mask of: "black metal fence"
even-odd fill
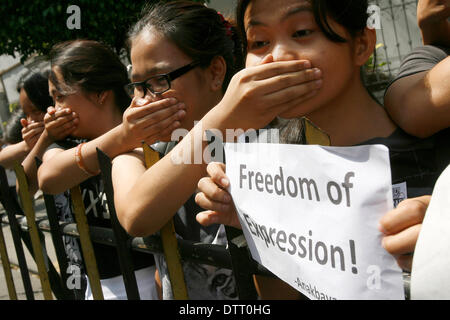
[[[104,244],[117,248],[119,262],[128,299],[140,299],[131,256],[131,250],[152,254],[159,253],[168,254],[167,250],[176,250],[175,254],[183,261],[189,261],[233,270],[236,282],[238,297],[242,299],[256,299],[257,295],[253,280],[253,274],[273,276],[270,272],[252,260],[246,247],[238,247],[233,240],[242,236],[242,231],[232,228],[226,227],[228,246],[200,243],[176,238],[176,248],[166,247],[160,236],[155,235],[148,237],[130,237],[119,224],[116,216],[113,199],[113,191],[111,179],[111,161],[107,155],[98,149],[98,156],[108,204],[112,228],[89,226],[83,216],[85,212],[78,186],[70,190],[75,214],[76,223],[61,223],[56,215],[54,196],[44,195],[46,214],[36,217],[29,194],[20,194],[20,204],[9,189],[4,167],[0,167],[0,200],[7,214],[0,216],[1,224],[8,224],[10,227],[27,300],[34,300],[25,253],[22,243],[24,243],[37,265],[45,299],[52,299],[52,294],[58,299],[70,300],[75,299],[73,292],[67,289],[67,258],[62,242],[62,236],[72,236],[80,239],[84,259],[94,299],[103,299],[102,291],[99,279],[95,256],[92,249],[92,242]],[[0,233],[0,250],[2,263],[4,267],[10,299],[17,299],[14,282],[10,273],[10,265],[3,235]],[[60,271],[58,272],[45,249],[43,232],[50,233]],[[185,284],[172,280],[177,275],[171,275],[172,292],[176,292]],[[22,166],[16,164],[16,175],[25,177]],[[26,180],[18,179],[21,190],[27,187]],[[180,267],[176,272],[183,272]]]
[[[76,223],[63,223],[58,220],[53,196],[44,195],[46,214],[36,217],[32,202],[27,189],[25,174],[21,165],[16,165],[15,169],[21,190],[20,195],[21,205],[12,194],[8,184],[4,168],[0,166],[0,200],[6,212],[5,216],[0,216],[1,224],[9,224],[12,235],[27,300],[35,300],[24,253],[23,242],[36,262],[45,299],[73,300],[77,297],[67,287],[67,258],[62,242],[63,235],[80,238],[83,257],[94,299],[102,301],[103,295],[95,256],[92,246],[94,242],[116,247],[120,266],[128,299],[138,300],[140,298],[130,252],[134,250],[150,254],[162,253],[166,256],[167,264],[172,263],[173,272],[169,274],[175,299],[188,299],[185,286],[182,267],[170,261],[167,257],[172,254],[184,261],[189,261],[233,270],[238,298],[244,300],[253,300],[258,298],[253,276],[260,275],[276,278],[273,274],[253,260],[243,237],[242,231],[226,226],[227,246],[201,243],[174,238],[176,246],[156,235],[148,237],[130,237],[122,228],[118,222],[113,201],[114,196],[111,178],[111,159],[100,150],[96,150],[104,184],[111,221],[111,228],[95,227],[87,224],[81,193],[78,186],[70,189]],[[3,234],[0,234],[0,252],[10,299],[17,299],[16,293]],[[60,271],[58,272],[45,249],[43,232],[50,232]],[[409,275],[405,274],[404,279],[406,296],[409,297]],[[307,142],[318,137],[312,131],[309,138],[305,137]],[[182,292],[177,298],[175,292]]]
[[[366,84],[382,104],[385,88],[396,75],[404,57],[415,48],[422,45],[422,40],[420,30],[417,24],[417,0],[375,0],[370,2],[379,8],[379,16],[374,16],[379,24],[379,28],[377,28],[377,39],[376,60],[369,63],[366,76]],[[375,70],[375,72],[370,71]]]

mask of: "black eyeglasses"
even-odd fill
[[[161,94],[167,91],[171,88],[171,81],[172,81],[188,72],[200,64],[197,60],[189,64],[179,68],[169,73],[165,74],[159,74],[151,77],[144,81],[140,82],[134,82],[126,85],[124,88],[127,93],[131,98],[135,97],[144,98],[148,90],[154,94]]]

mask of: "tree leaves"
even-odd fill
[[[65,1],[43,0],[27,1],[1,0],[0,5],[0,20],[2,24],[0,31],[0,54],[14,55],[20,53],[22,62],[35,53],[42,55],[47,55],[54,44],[64,41],[80,38],[100,41],[110,45],[118,54],[124,46],[127,33],[130,27],[136,22],[144,4],[150,1],[142,0],[104,0],[100,1],[92,0]],[[79,6],[81,13],[81,29],[68,29],[66,23],[70,15],[66,11],[71,4]],[[206,2],[201,0],[197,2]]]

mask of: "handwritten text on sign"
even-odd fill
[[[381,234],[377,228],[379,219],[393,207],[391,178],[388,149],[383,146],[366,146],[342,148],[313,146],[269,144],[226,144],[227,174],[231,181],[230,191],[239,213],[239,218],[253,258],[296,289],[312,299],[404,299],[402,274],[393,257],[381,247]]]

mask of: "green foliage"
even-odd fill
[[[383,67],[390,64],[390,62],[382,61],[378,55],[376,56],[378,48],[379,49],[385,46],[381,43],[376,45],[375,51],[377,51],[369,58],[364,67],[363,79],[366,86],[371,92],[376,92],[383,91],[392,79],[390,74],[386,73]],[[379,102],[382,103],[382,101]]]
[[[368,70],[374,70],[378,68],[380,68],[388,64],[388,62],[380,62],[376,63],[375,54],[372,54],[369,58],[365,65]],[[380,43],[378,44],[377,44],[375,49],[376,51],[380,48],[384,47],[384,44]]]
[[[118,53],[124,46],[128,29],[136,22],[145,3],[158,1],[132,0],[81,0],[69,1],[39,0],[31,1],[1,0],[0,5],[0,21],[3,21],[0,30],[0,54],[14,55],[19,52],[23,61],[32,54],[47,55],[53,45],[62,41],[77,39],[88,39],[101,41],[110,45]],[[67,13],[67,8],[71,5],[79,6],[81,13],[81,29],[68,30],[66,22],[73,12]],[[200,0],[196,2],[206,2]]]
[[[9,106],[9,112],[12,113],[20,107],[18,102],[12,102],[14,103],[10,103]]]

